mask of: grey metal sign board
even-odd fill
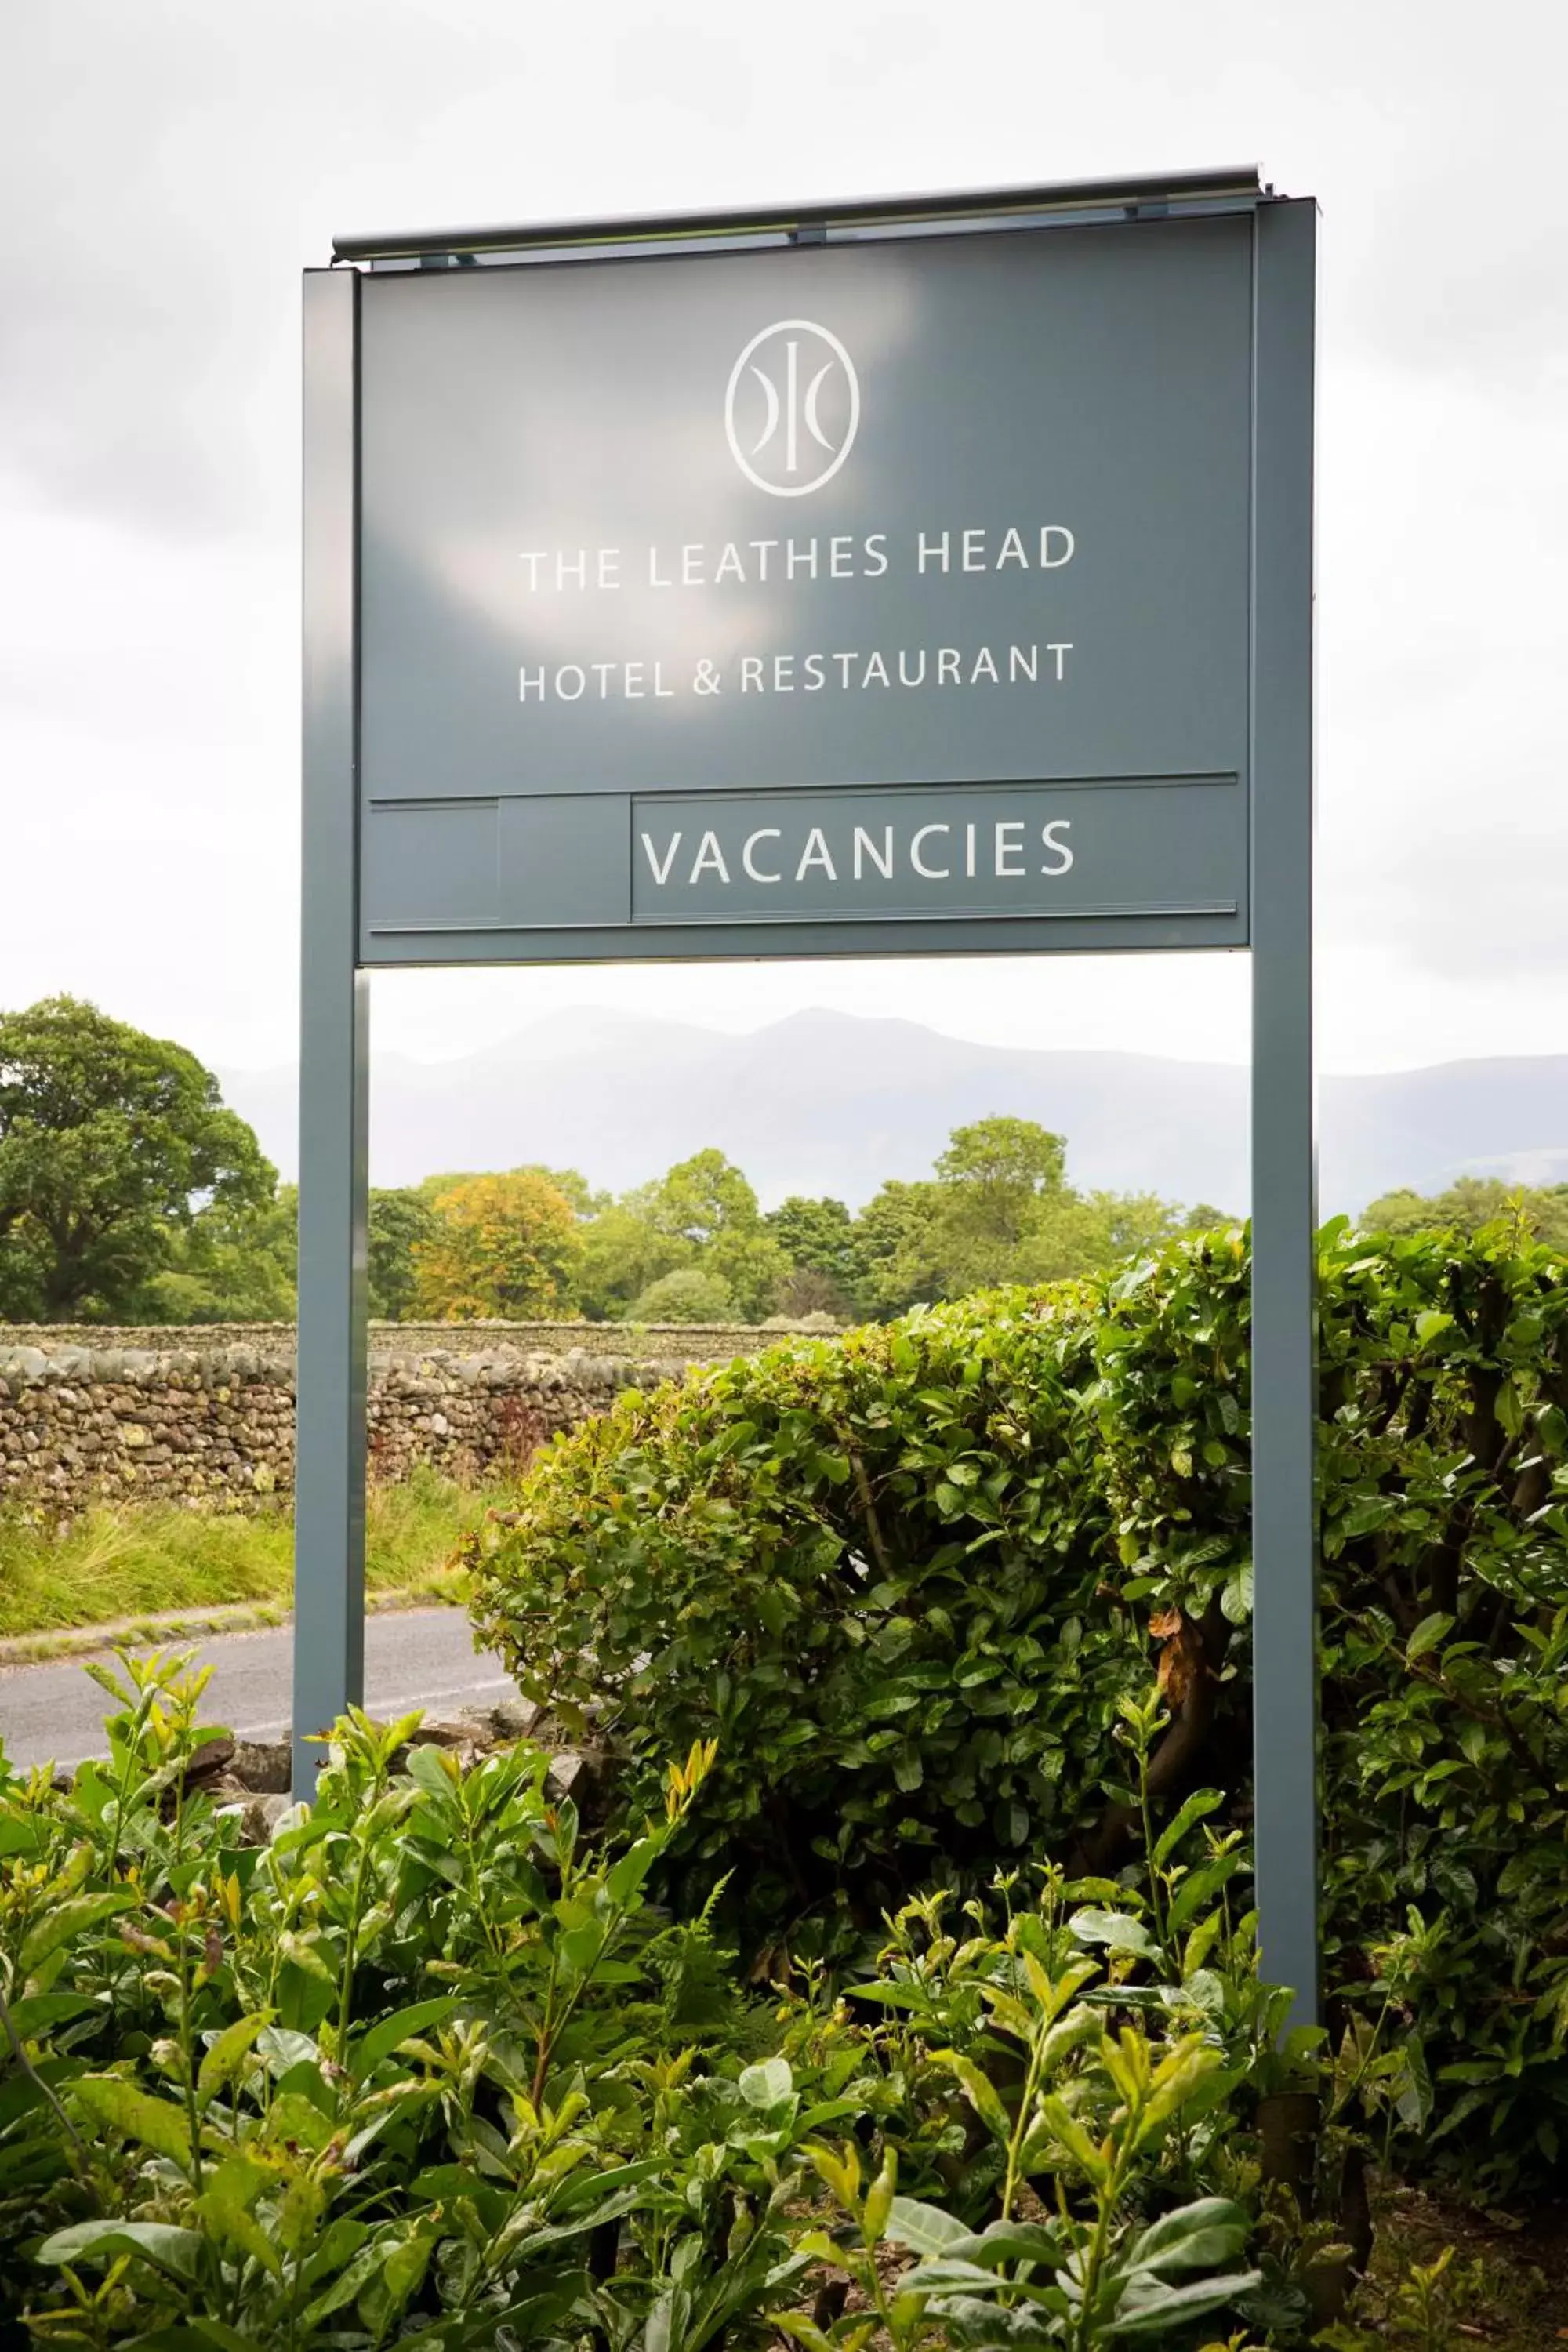
[[[491,952],[496,933],[536,935],[548,957],[555,932],[590,930],[601,954],[611,933],[679,926],[903,924],[941,919],[1071,924],[1079,941],[1088,924],[1140,916],[1167,928],[1171,944],[1246,942],[1247,833],[1244,795],[1235,776],[1089,783],[808,789],[747,793],[520,796],[373,802],[366,819],[363,856],[368,952],[380,960],[409,941],[422,957],[448,941]]]
[[[1246,173],[786,212],[348,242],[305,280],[303,916],[294,1730],[296,1790],[313,1787],[320,1734],[363,1689],[370,969],[395,964],[1250,947],[1253,1019],[1252,1432],[1257,1886],[1264,1970],[1317,2010],[1315,1154],[1311,1011],[1314,206],[1274,198]]]
[[[1008,919],[1008,945],[1077,945],[1246,943],[1254,218],[1222,215],[745,252],[369,274],[359,289],[362,947],[367,962],[595,952],[714,952],[714,926],[759,925],[752,953],[799,952],[792,926],[866,926],[863,951],[903,950],[900,926]],[[941,787],[944,796],[886,803],[900,843],[894,873],[826,855],[724,881],[721,835],[811,835],[784,804],[875,787]],[[971,829],[995,826],[1003,786],[1031,845],[1027,858],[971,850]],[[954,826],[961,855],[908,858],[905,822]],[[639,847],[682,835],[670,874]],[[717,845],[694,878],[681,859],[710,833]],[[710,793],[726,803],[717,832],[693,806]],[[814,800],[828,831],[855,803]]]

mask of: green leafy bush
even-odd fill
[[[1556,2168],[1568,2126],[1568,1264],[1501,1227],[1477,1235],[1363,1239],[1339,1224],[1324,1234],[1321,1254],[1324,1818],[1329,1981],[1340,2008],[1397,2021],[1408,2074],[1396,2118],[1464,2168],[1500,2187]],[[1245,1672],[1250,1589],[1247,1261],[1208,1245],[1113,1286],[1097,1339],[1101,1375],[1093,1394],[1128,1597],[1180,1628],[1199,1665],[1191,1712],[1203,1719],[1202,1769],[1243,1789],[1251,1738]]]
[[[499,1535],[475,1546],[476,1618],[524,1682],[568,1717],[593,1697],[609,1700],[634,1809],[699,1726],[721,1754],[691,1851],[743,1867],[753,1920],[781,1919],[842,1891],[866,1927],[944,1853],[975,1864],[1057,1843],[1099,1810],[1116,1700],[1133,1654],[1128,1628],[1100,1593],[1110,1531],[1106,1501],[1095,1489],[1094,1431],[1073,1400],[1093,1370],[1086,1327],[1064,1310],[1020,1297],[945,1308],[826,1341],[779,1349],[618,1405],[541,1456]]]
[[[463,1770],[447,1750],[408,1744],[417,1722],[340,1724],[318,1802],[286,1814],[264,1847],[187,1783],[202,1687],[154,1664],[111,1676],[110,1758],[59,1788],[48,1774],[0,1775],[0,2343],[285,2352],[610,2345],[632,2352],[694,2352],[783,2330],[812,2349],[864,2343],[867,2316],[837,2300],[832,2274],[864,2283],[899,2347],[1031,2340],[1090,2352],[1136,2336],[1191,2351],[1205,2318],[1268,2303],[1274,2342],[1300,2342],[1300,2231],[1280,2228],[1258,2158],[1254,2115],[1284,2065],[1311,2085],[1310,2051],[1275,2052],[1282,2000],[1252,1979],[1250,1920],[1226,1912],[1231,1849],[1197,1828],[1207,1798],[1163,1843],[1155,1898],[1047,1875],[1040,1900],[1006,1888],[1001,1921],[976,1901],[959,1942],[936,1895],[896,1919],[861,1996],[868,2024],[812,1987],[749,1995],[714,1947],[706,1914],[673,1923],[646,1903],[647,1874],[703,1790],[710,1754],[668,1771],[658,1812],[637,1837],[595,1851],[545,1787],[546,1756],[524,1745]]]
[[[141,2342],[151,2322],[199,2314],[197,2341],[373,2345],[388,2339],[433,2277],[446,2319],[430,2344],[491,2343],[501,2316],[563,2312],[576,2294],[583,2243],[635,2202],[637,2169],[606,2162],[584,2132],[580,2074],[606,2068],[635,2038],[655,2052],[669,2038],[640,1885],[700,1782],[707,1757],[671,1772],[662,1816],[615,1859],[580,1855],[574,1810],[546,1801],[544,1755],[521,1747],[463,1774],[447,1750],[415,1747],[402,1773],[390,1769],[419,1717],[379,1729],[359,1716],[342,1727],[317,1806],[288,1813],[267,1848],[241,1843],[239,1814],[184,1792],[203,1677],[174,1684],[154,1664],[99,1676],[120,1698],[107,1765],[82,1766],[68,1794],[42,1772],[0,1784],[0,2020],[12,2062],[0,2080],[0,2279],[26,2286],[33,2331],[58,2344]]]
[[[1119,1703],[1158,1668],[1172,1719],[1150,1767],[1157,1808],[1217,1780],[1245,1822],[1251,1754],[1247,1631],[1251,1611],[1248,1270],[1243,1234],[1184,1244],[1095,1287],[994,1294],[810,1348],[782,1349],[639,1397],[543,1453],[510,1513],[472,1547],[479,1620],[531,1692],[565,1711],[601,1701],[633,1807],[647,1801],[664,1755],[716,1738],[721,1764],[687,1851],[737,1865],[757,1927],[838,1906],[862,1920],[940,1866],[974,1874],[1024,1853],[1113,1871],[1134,1855],[1142,1832],[1110,1741]],[[1337,2021],[1385,2015],[1400,2025],[1407,2073],[1395,2119],[1499,2185],[1552,2167],[1568,2096],[1568,1267],[1514,1233],[1365,1240],[1340,1224],[1321,1236],[1325,1824],[1330,1978]]]

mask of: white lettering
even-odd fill
[[[556,584],[558,588],[563,587],[570,576],[579,587],[586,587],[587,561],[585,552],[580,551],[574,560],[568,559],[563,553],[558,552],[556,559]]]
[[[963,532],[963,569],[967,572],[978,572],[986,569],[984,551],[984,530],[979,528],[966,529]]]
[[[1056,876],[1065,873],[1073,866],[1074,854],[1070,845],[1057,836],[1067,834],[1072,821],[1064,817],[1046,822],[1042,829],[1042,842],[1045,848],[1056,857],[1058,863],[1042,865],[1041,874]]]
[[[1020,534],[1016,527],[1010,527],[1006,532],[996,561],[996,568],[999,572],[1010,562],[1016,562],[1022,569],[1028,569],[1028,561]]]
[[[714,579],[717,583],[731,576],[743,583],[745,577],[743,566],[737,549],[732,542],[726,542],[715,570]]]
[[[822,829],[814,826],[810,831],[795,876],[796,882],[804,879],[808,870],[816,867],[825,872],[830,880],[837,881],[837,876]]]
[[[973,878],[976,872],[975,855],[976,835],[976,824],[972,820],[965,824],[965,864],[964,870],[966,877]]]
[[[910,861],[914,871],[925,878],[951,878],[951,867],[935,868],[925,864],[921,856],[921,845],[929,838],[938,834],[948,835],[952,828],[944,822],[926,824],[916,831],[910,845]]]
[[[704,871],[715,873],[727,886],[731,879],[716,834],[710,830],[705,832],[692,866],[689,880],[694,887]]]
[[[649,585],[656,588],[670,586],[674,584],[673,580],[660,577],[658,569],[657,546],[650,546],[648,560],[648,576]]]
[[[1047,525],[1041,528],[1039,562],[1041,569],[1058,568],[1071,560],[1075,551],[1076,542],[1073,532],[1065,526]],[[1052,541],[1062,541],[1062,552],[1053,555],[1050,551]]]
[[[997,877],[1021,877],[1026,870],[1022,865],[1004,862],[1021,855],[1021,838],[1024,828],[1022,821],[997,821],[994,829],[994,872]]]
[[[864,550],[867,560],[866,576],[871,578],[882,576],[889,570],[889,559],[886,552],[886,533],[875,533],[868,536],[864,542]]]
[[[831,577],[841,578],[853,576],[854,567],[852,555],[853,541],[848,535],[833,535],[829,541],[829,564]]]
[[[884,828],[883,847],[879,853],[872,837],[863,827],[857,825],[854,832],[854,874],[857,880],[862,879],[862,850],[884,879],[892,878],[894,853],[893,827],[889,824]]]
[[[756,830],[749,835],[742,847],[742,863],[746,873],[752,880],[763,884],[776,884],[782,880],[782,872],[770,872],[760,869],[753,861],[754,845],[764,839],[779,840],[783,835],[778,828],[766,827]]]
[[[657,887],[663,887],[667,883],[682,839],[682,834],[678,829],[672,836],[661,868],[650,836],[644,832],[640,836]]]
[[[703,584],[703,564],[705,558],[705,550],[700,542],[683,545],[681,552],[681,572],[682,584],[688,586]]]
[[[817,543],[814,538],[799,549],[792,538],[786,544],[786,577],[791,580],[795,578],[797,568],[805,568],[809,578],[816,579],[817,572]]]
[[[765,583],[767,577],[767,552],[780,543],[775,540],[754,540],[747,543],[758,553],[759,559],[758,579]]]
[[[994,684],[1038,684],[1042,677],[1063,682],[1073,643],[1065,641],[993,647],[926,646],[777,653],[739,656],[739,690],[742,693],[819,692],[831,684],[842,691]],[[517,671],[519,701],[531,701],[627,698],[673,698],[681,689],[667,683],[663,661],[642,657],[635,660],[570,662],[555,667],[521,665]],[[677,584],[660,572],[656,551],[649,571],[659,587]],[[710,663],[697,666],[703,676],[715,667]]]
[[[520,551],[520,561],[530,566],[530,578],[529,584],[531,591],[536,591],[538,586],[538,566],[545,558],[545,551]]]
[[[923,574],[927,566],[928,553],[933,561],[940,555],[940,567],[944,572],[949,567],[950,533],[945,530],[941,535],[940,541],[929,541],[922,530],[918,536],[918,569]]]
[[[597,584],[601,590],[616,590],[621,584],[619,575],[620,554],[618,549],[600,549],[597,557]]]

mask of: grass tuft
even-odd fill
[[[170,1502],[89,1506],[57,1530],[20,1509],[0,1510],[0,1638],[100,1625],[172,1611],[196,1611],[241,1602],[289,1604],[292,1577],[292,1514],[286,1503],[247,1513],[204,1514]],[[414,1599],[459,1600],[463,1587],[451,1558],[461,1535],[505,1496],[499,1487],[463,1487],[420,1469],[406,1483],[371,1489],[367,1504],[366,1580],[371,1591]]]

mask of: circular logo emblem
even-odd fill
[[[844,344],[830,331],[807,320],[785,320],[764,328],[747,343],[733,365],[726,394],[725,425],[730,448],[741,470],[754,486],[775,496],[798,498],[820,488],[840,470],[853,445],[859,419],[859,388],[854,365]]]

